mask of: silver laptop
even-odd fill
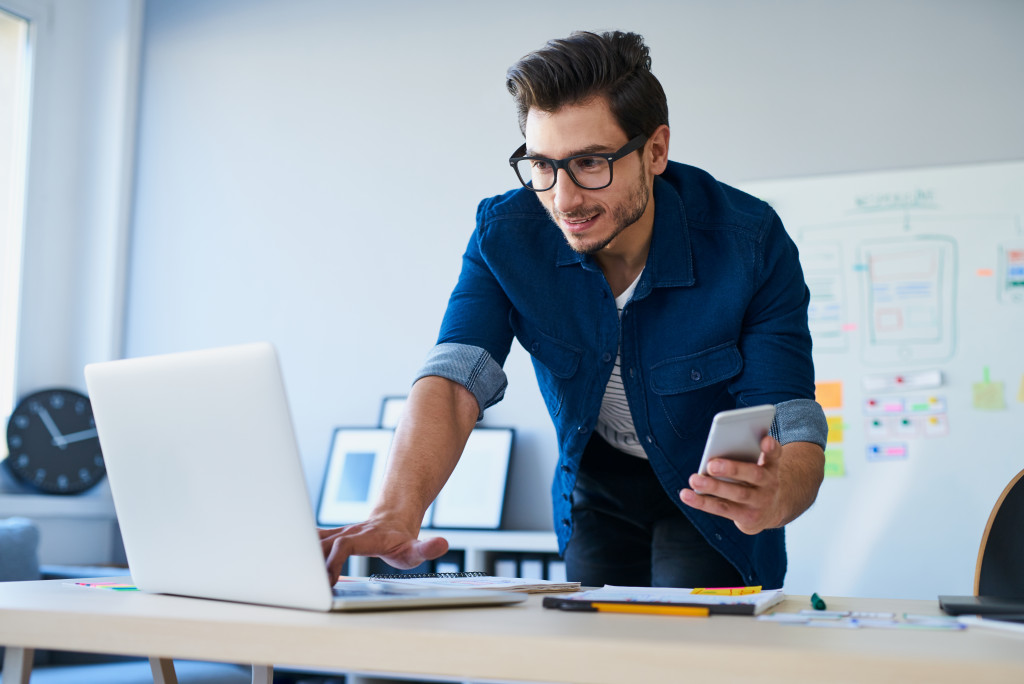
[[[526,597],[512,593],[477,590],[399,591],[405,587],[369,582],[343,582],[330,587],[308,495],[277,355],[272,344],[255,344],[123,360],[87,365],[85,374],[114,503],[133,582],[142,591],[323,611],[517,603]]]

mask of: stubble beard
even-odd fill
[[[613,209],[611,215],[614,228],[608,236],[595,242],[587,242],[585,238],[578,237],[562,231],[569,247],[580,254],[593,255],[606,247],[621,233],[640,219],[645,212],[650,198],[649,186],[646,181],[646,174],[642,164],[638,179],[624,202]],[[560,227],[559,219],[573,219],[590,217],[601,211],[596,207],[585,207],[569,213],[557,213],[549,208],[548,212],[553,221]]]

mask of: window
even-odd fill
[[[18,307],[20,287],[29,102],[29,22],[0,9],[0,416],[5,422],[12,409],[14,400]]]

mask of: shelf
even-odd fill
[[[451,549],[477,549],[491,551],[558,553],[557,540],[553,532],[513,530],[488,530],[484,531],[464,530],[449,530],[428,528],[421,530],[420,538],[439,536],[447,539]]]
[[[444,537],[449,543],[449,550],[463,551],[465,555],[464,569],[468,571],[480,571],[493,572],[488,559],[488,554],[499,552],[557,554],[558,550],[557,540],[553,532],[513,530],[488,530],[484,531],[464,530],[422,529],[419,538]],[[369,557],[353,556],[349,560],[348,574],[355,576],[364,576],[369,574]]]
[[[51,518],[58,517],[115,519],[114,507],[109,495],[71,496],[36,494],[2,493],[0,497],[0,518],[5,517],[18,516],[32,518]]]

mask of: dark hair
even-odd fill
[[[532,107],[551,113],[567,105],[580,104],[596,96],[605,97],[617,122],[629,139],[642,133],[650,136],[660,125],[669,123],[667,101],[662,85],[650,71],[651,61],[648,48],[639,34],[616,31],[599,34],[577,30],[567,38],[548,41],[544,47],[523,57],[506,72],[506,86],[515,100],[520,130],[525,134],[526,116]]]

